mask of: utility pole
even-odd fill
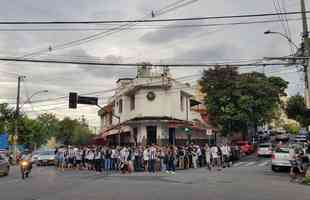
[[[303,41],[304,47],[303,54],[305,58],[304,63],[305,82],[305,103],[307,108],[310,108],[310,78],[309,80],[310,74],[310,64],[309,60],[310,54],[310,42],[308,28],[306,10],[305,1],[303,0],[301,0],[301,10],[302,14],[303,32]]]
[[[13,142],[13,147],[14,145],[13,152],[13,159],[16,160],[17,150],[18,131],[19,114],[20,108],[19,106],[20,102],[20,87],[21,81],[26,77],[24,76],[18,76],[17,94],[16,104],[15,121],[14,133]]]

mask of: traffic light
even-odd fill
[[[69,95],[69,108],[74,109],[78,108],[77,107],[77,103],[78,97],[77,93],[70,92]]]

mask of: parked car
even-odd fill
[[[31,162],[34,163],[36,163],[40,154],[43,152],[41,151],[34,151],[32,154]]]
[[[8,159],[1,154],[0,155],[0,175],[5,175],[5,176],[9,174],[10,168],[9,162]]]
[[[44,151],[40,152],[37,158],[36,162],[37,166],[39,166],[54,165],[55,163],[55,151],[53,150],[46,150],[48,151]]]
[[[305,135],[299,134],[301,135],[296,135],[294,141],[297,143],[306,143],[307,141],[307,136]]]
[[[275,139],[278,141],[288,141],[289,139],[289,134],[280,134],[275,136],[277,137]]]
[[[276,148],[273,152],[271,162],[271,167],[272,171],[278,171],[283,168],[287,168],[291,167],[291,165],[289,159],[289,149],[288,147],[285,147],[281,148]]]
[[[261,143],[263,144],[259,144],[257,150],[257,156],[271,156],[272,154],[272,144],[270,143]]]
[[[236,144],[237,145],[239,146],[240,150],[241,153],[247,155],[251,154],[252,152],[253,154],[253,145],[251,144],[247,141],[237,141]]]

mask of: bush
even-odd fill
[[[310,176],[306,176],[308,177],[305,177],[303,183],[309,185],[310,185]]]

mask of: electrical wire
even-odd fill
[[[117,66],[136,67],[142,64],[140,63],[117,63],[97,62],[93,62],[71,61],[64,60],[40,59],[28,59],[26,58],[24,59],[12,57],[0,57],[0,60],[5,61],[23,62],[40,63],[62,64],[84,65],[95,66]],[[290,65],[290,63],[278,62],[280,63],[238,63],[234,64],[234,63],[230,64],[222,63],[210,63],[206,64],[202,63],[198,63],[176,64],[171,63],[165,64],[148,64],[148,66],[159,67],[186,67],[190,68],[195,67],[204,67],[225,66],[236,67],[257,66],[262,66],[260,65],[269,66],[286,65]]]
[[[216,16],[200,17],[178,18],[156,19],[152,19],[130,20],[119,20],[99,21],[101,20],[95,21],[0,21],[0,25],[40,25],[61,24],[102,24],[129,23],[145,23],[162,22],[166,22],[187,21],[195,21],[219,19],[224,19],[245,18],[250,18],[265,17],[272,16],[293,15],[299,14],[303,13],[298,11],[296,12],[289,12],[267,13],[251,14],[239,15],[234,15]],[[310,13],[310,11],[306,11],[305,13]]]
[[[134,27],[124,28],[124,30],[145,30],[149,29],[154,30],[154,29],[159,30],[180,29],[187,28],[205,28],[212,27],[225,26],[246,25],[250,25],[268,23],[274,23],[283,21],[281,20],[261,20],[259,21],[246,21],[242,22],[222,23],[198,24],[194,24],[174,25],[154,25],[156,26],[147,25],[139,26],[135,25]],[[66,32],[85,31],[90,31],[107,30],[111,30],[111,28],[0,28],[0,32],[19,32],[17,31],[26,32]],[[295,18],[291,19],[287,19],[287,21],[297,21],[301,19],[302,18]]]

